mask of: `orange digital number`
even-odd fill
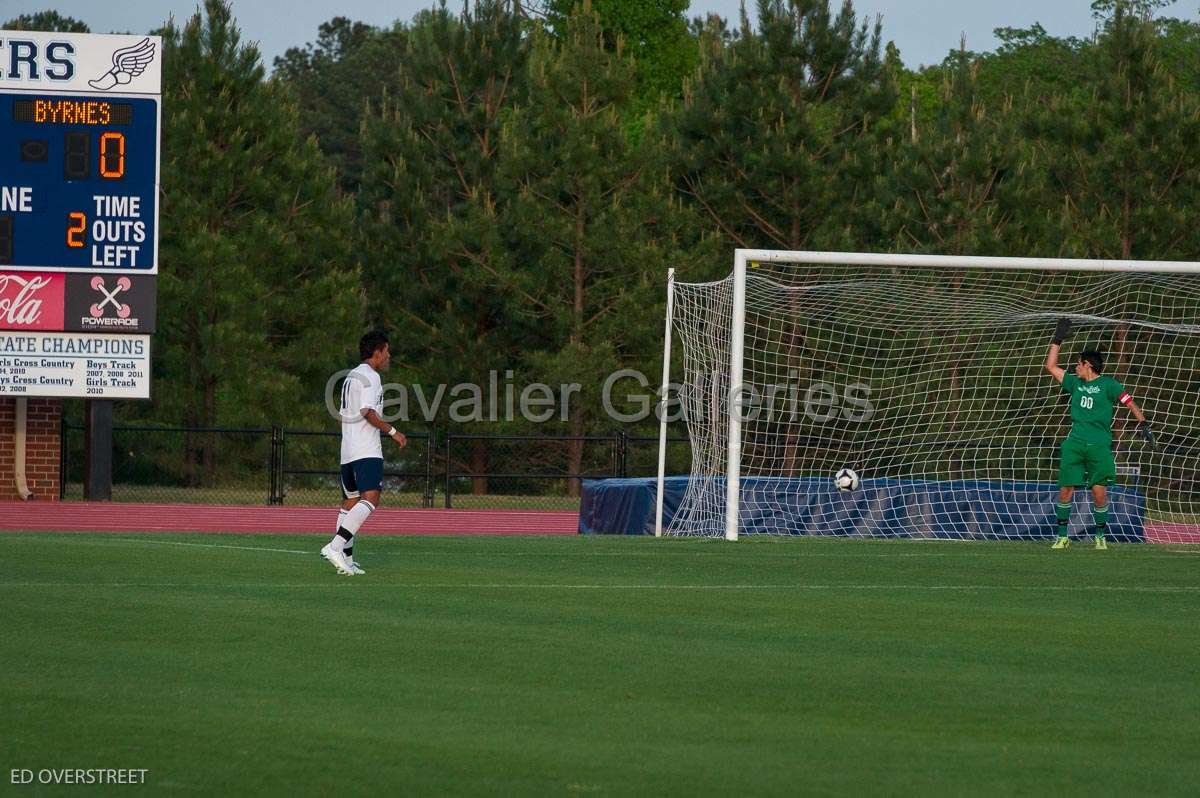
[[[70,248],[82,248],[85,246],[84,237],[87,224],[86,215],[80,212],[72,212],[67,215],[71,223],[67,229],[67,243]]]
[[[100,175],[105,178],[114,179],[123,178],[125,171],[125,138],[123,134],[115,132],[104,132],[100,138]]]

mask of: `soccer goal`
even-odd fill
[[[662,414],[656,534],[736,538],[743,534],[868,536],[964,539],[1027,539],[1053,536],[1059,444],[1069,431],[1068,397],[1044,367],[1057,319],[1071,318],[1074,334],[1064,343],[1058,365],[1070,371],[1082,349],[1101,351],[1104,371],[1122,383],[1154,426],[1157,448],[1142,440],[1126,407],[1115,407],[1112,431],[1118,479],[1109,489],[1109,535],[1118,540],[1200,543],[1200,263],[931,256],[737,250],[733,273],[717,283],[682,283],[669,274],[662,395],[678,394],[690,441],[693,459],[688,476],[665,479],[666,412]],[[1090,522],[1091,498],[1082,489],[1076,495],[1070,531],[1079,535]],[[862,480],[853,492],[836,488],[834,474],[852,468]],[[670,373],[672,337],[682,348],[682,374]]]

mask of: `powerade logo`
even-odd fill
[[[132,283],[130,277],[122,276],[117,279],[111,291],[106,286],[106,279],[101,276],[94,276],[90,282],[91,289],[100,293],[99,301],[89,306],[89,315],[80,318],[81,325],[85,327],[126,327],[135,329],[139,327],[140,319],[131,316],[132,306],[117,299],[119,294],[131,291]],[[111,305],[114,315],[107,315],[106,310]]]
[[[152,276],[132,275],[66,274],[65,329],[69,331],[91,331],[106,330],[125,332],[149,333],[154,331],[156,318],[156,282]]]
[[[33,40],[10,37],[0,40],[0,81],[55,82],[68,82],[75,76],[75,45],[67,41],[52,41],[42,44]]]

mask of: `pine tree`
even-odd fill
[[[31,14],[24,14],[4,22],[0,27],[7,30],[18,30],[52,32],[89,33],[90,29],[86,23],[68,16],[64,16],[52,9]]]
[[[154,418],[195,426],[328,422],[320,390],[330,373],[346,364],[361,328],[360,290],[349,239],[354,215],[348,202],[338,199],[334,177],[314,144],[300,139],[296,107],[278,86],[265,82],[257,50],[243,43],[225,0],[208,0],[181,30],[170,25],[164,32],[163,133],[159,329],[155,344]],[[188,452],[193,478],[214,479],[217,452],[203,437]]]
[[[674,98],[679,95],[683,81],[695,68],[698,58],[697,40],[690,34],[685,14],[690,0],[590,0],[590,8],[599,18],[607,50],[615,51],[620,40],[623,52],[633,59],[636,87],[631,109],[636,113],[655,107],[663,96]],[[548,25],[563,38],[572,35],[569,20],[581,5],[580,0],[550,0],[546,5]]]
[[[1026,201],[1028,170],[1022,168],[1022,152],[1010,103],[998,97],[990,107],[979,93],[980,60],[968,52],[963,42],[956,57],[924,75],[940,73],[942,86],[931,109],[914,109],[912,128],[898,138],[887,138],[877,162],[886,165],[869,192],[872,199],[863,205],[859,229],[870,230],[876,222],[881,226],[878,238],[887,249],[909,253],[980,256],[1022,254],[1029,247],[1021,209]],[[997,353],[986,350],[991,344],[972,330],[958,334],[939,389],[931,393],[942,406],[929,408],[936,418],[947,419],[941,434],[951,440],[958,430],[960,414],[971,387],[963,372],[974,363],[995,358]],[[987,271],[958,270],[944,274],[952,291],[995,277]],[[907,334],[906,346],[916,353],[930,344],[923,334]],[[1023,384],[1020,379],[1011,379],[1010,386]],[[1013,425],[1020,425],[1026,419],[1016,418]]]
[[[287,86],[299,103],[301,129],[305,135],[314,135],[321,150],[337,171],[339,183],[345,192],[352,194],[358,191],[361,178],[362,160],[360,129],[372,101],[377,101],[386,88],[394,85],[405,49],[406,26],[398,24],[389,29],[379,29],[341,16],[320,25],[317,41],[302,48],[289,48],[282,57],[276,57],[273,77]]]
[[[1047,247],[1072,256],[1117,259],[1190,259],[1200,248],[1200,232],[1189,222],[1200,184],[1200,92],[1165,66],[1157,27],[1148,15],[1158,0],[1107,0],[1096,5],[1112,12],[1105,20],[1099,40],[1086,51],[1088,80],[1069,91],[1025,96],[1027,135],[1046,183],[1040,222],[1049,222]]]
[[[939,69],[942,78],[939,96],[932,110],[918,109],[910,130],[896,131],[902,135],[879,142],[882,150],[875,160],[886,166],[874,182],[869,201],[863,203],[863,230],[873,223],[881,224],[880,237],[887,248],[897,251],[954,255],[1001,255],[1022,247],[1022,230],[1012,222],[1018,214],[1022,199],[1021,153],[1010,104],[999,98],[989,107],[978,93],[979,62],[971,57],[963,45],[955,62]]]
[[[1192,220],[1200,191],[1200,94],[1194,86],[1194,71],[1175,74],[1167,57],[1177,58],[1173,39],[1165,39],[1152,15],[1162,0],[1103,0],[1093,5],[1103,17],[1099,39],[1084,53],[1090,79],[1073,90],[1027,97],[1026,130],[1044,188],[1029,226],[1039,227],[1046,254],[1109,259],[1194,260],[1200,249],[1200,231]],[[1142,351],[1159,345],[1152,333],[1122,323],[1101,346],[1107,351],[1106,369],[1118,374],[1140,365],[1130,362],[1130,335],[1143,335]],[[1198,310],[1191,302],[1163,298],[1156,318],[1190,324]],[[1164,281],[1144,280],[1128,296],[1129,302],[1155,303],[1155,293],[1167,294]],[[1200,374],[1194,373],[1140,374],[1149,384],[1169,380],[1196,382]]]
[[[662,296],[667,267],[678,262],[676,239],[681,224],[679,207],[674,208],[657,141],[646,135],[635,145],[622,122],[622,111],[634,100],[634,65],[622,55],[620,44],[608,51],[599,18],[586,0],[566,22],[561,38],[538,36],[529,63],[529,103],[516,111],[504,131],[501,171],[512,191],[512,205],[505,219],[511,226],[511,243],[523,254],[519,265],[506,276],[518,301],[518,311],[534,323],[537,334],[529,359],[534,373],[550,384],[580,382],[585,390],[571,409],[567,430],[573,437],[606,430],[599,389],[607,375],[624,366],[648,366],[646,355],[661,347]],[[584,467],[582,441],[574,440],[569,449],[567,470],[579,474]],[[578,481],[571,482],[571,493],[577,495]]]
[[[841,219],[856,200],[856,186],[877,171],[869,159],[871,125],[891,110],[895,95],[893,74],[898,64],[885,62],[880,53],[880,29],[858,24],[850,1],[834,16],[827,0],[758,0],[759,29],[753,32],[745,15],[738,36],[726,46],[719,37],[707,37],[697,76],[685,85],[683,103],[672,121],[679,188],[725,237],[729,247],[800,250],[853,242]]]
[[[483,0],[456,17],[443,7],[420,13],[408,31],[398,80],[363,124],[364,180],[360,196],[362,240],[368,250],[364,275],[371,318],[393,330],[394,362],[424,385],[488,384],[489,371],[504,369],[516,362],[530,330],[512,308],[516,297],[502,282],[522,256],[502,237],[500,214],[505,202],[496,180],[502,123],[525,96],[526,21],[505,2]],[[487,448],[479,444],[466,465],[474,474],[487,471]],[[477,479],[472,488],[479,493],[486,489],[485,481]],[[447,423],[448,403],[444,403],[439,423]]]

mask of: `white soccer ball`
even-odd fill
[[[835,485],[839,491],[847,493],[852,492],[858,489],[860,485],[860,477],[855,471],[849,468],[843,468],[837,472],[834,478]]]

